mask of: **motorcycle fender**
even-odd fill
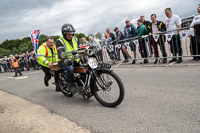
[[[112,69],[106,68],[101,68],[96,71],[98,72],[108,72],[109,73],[113,71]]]

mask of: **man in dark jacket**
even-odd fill
[[[147,28],[151,23],[150,21],[146,21],[144,16],[140,16],[140,19],[145,27]]]
[[[165,37],[164,35],[160,35],[158,41],[157,39],[157,43],[154,39],[153,35],[158,34],[161,32],[167,31],[166,30],[166,28],[164,23],[160,21],[157,21],[157,19],[156,14],[152,14],[151,17],[152,23],[150,23],[150,25],[148,27],[148,31],[150,38],[149,36],[151,47],[153,47],[154,51],[154,54],[156,59],[154,63],[155,65],[158,61],[159,56],[158,45],[159,44],[162,54],[163,58],[163,63],[167,63],[167,55],[164,42],[165,42]]]
[[[115,40],[115,36],[112,32],[111,34],[109,27],[108,29],[107,27],[106,32],[107,33],[109,34],[109,38],[110,36],[112,40]],[[112,43],[115,55],[119,55],[117,54],[118,52],[117,53],[118,49],[117,47],[116,49],[114,42],[113,45]],[[120,55],[116,57],[116,60],[120,61]]]
[[[125,37],[121,31],[119,31],[118,27],[115,27],[114,31],[116,32],[116,38],[110,43],[113,44],[114,44],[121,40],[124,40],[125,38]],[[121,48],[117,48],[119,49],[117,52],[118,58],[120,58],[120,50],[122,50],[123,55],[125,59],[124,62],[124,63],[129,62],[128,57],[124,52],[122,49],[123,45],[124,46],[123,42],[120,47]]]

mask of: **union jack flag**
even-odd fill
[[[37,56],[38,42],[39,42],[40,30],[34,30],[31,34],[31,40],[33,45],[34,51],[34,52],[37,58]]]

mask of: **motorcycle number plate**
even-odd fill
[[[91,57],[88,61],[89,66],[93,69],[96,69],[98,66],[96,62],[95,62]]]

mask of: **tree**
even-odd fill
[[[11,52],[10,50],[5,50],[7,49],[0,48],[0,52],[1,50],[0,54],[0,58],[4,58],[4,56],[9,56]]]
[[[95,35],[96,38],[100,40],[102,39],[102,34],[99,32],[98,31]]]
[[[82,37],[86,37],[85,34],[81,33],[78,34],[77,32],[75,35],[78,39],[80,44],[81,42],[82,44]]]
[[[41,34],[39,38],[39,46],[42,45],[45,41],[46,43],[46,41],[48,37],[47,35]]]
[[[92,36],[94,39],[95,35],[93,34],[88,34],[88,37]]]
[[[31,52],[32,50],[33,52],[33,47],[32,42],[30,37],[25,37],[21,39],[9,40],[8,39],[1,43],[0,44],[0,58],[3,58],[5,56],[9,56],[11,54],[15,55],[16,54],[21,54],[26,52],[27,51]],[[85,37],[86,37],[87,41],[88,40],[90,39],[83,33],[76,33],[75,35],[78,39],[80,43],[82,43],[82,39],[80,38]],[[43,34],[41,34],[39,38],[39,45],[38,47],[45,42],[48,36]],[[59,39],[59,36],[52,36],[50,37],[54,38],[55,42]],[[91,35],[94,37],[94,36],[92,33]]]

